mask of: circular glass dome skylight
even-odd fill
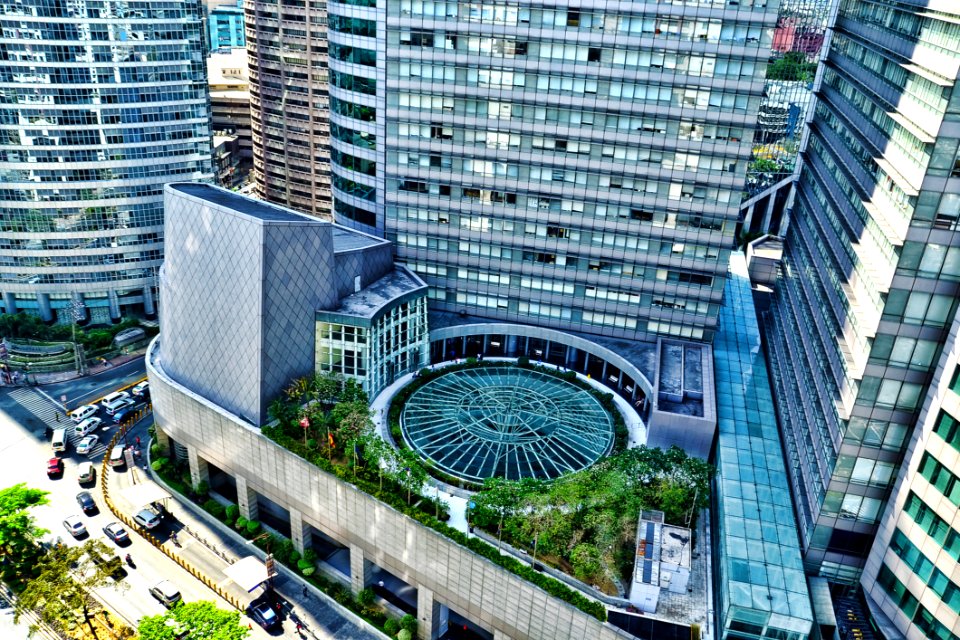
[[[404,438],[421,455],[446,472],[466,480],[479,481],[489,477],[554,479],[564,474],[586,468],[610,451],[614,441],[614,427],[610,415],[591,394],[566,381],[540,372],[512,367],[482,367],[451,372],[429,382],[412,394],[401,413]]]

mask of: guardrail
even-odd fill
[[[112,469],[109,465],[107,455],[102,461],[101,480],[100,484],[104,501],[110,511],[126,526],[140,535],[165,555],[202,582],[232,606],[241,611],[245,610],[244,605],[236,598],[194,566],[178,553],[165,547],[155,536],[136,525],[128,515],[117,508],[110,495],[109,482],[109,476]],[[150,411],[147,411],[140,417],[122,425],[110,440],[107,450],[112,450],[117,444],[119,440]]]

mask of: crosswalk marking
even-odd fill
[[[53,429],[66,428],[69,442],[74,450],[80,439],[75,433],[75,426],[72,420],[50,404],[48,400],[34,390],[26,388],[17,388],[9,392],[8,396],[30,413],[41,422]],[[104,434],[111,425],[105,421],[98,430],[100,440],[91,452],[84,457],[92,460],[105,451],[109,436]],[[57,421],[55,412],[59,413],[60,419]]]

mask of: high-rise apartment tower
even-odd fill
[[[95,322],[117,320],[128,310],[154,315],[157,270],[162,260],[163,184],[175,180],[201,180],[211,178],[210,120],[204,59],[205,47],[199,0],[115,3],[27,0],[0,3],[0,284],[5,312],[32,311],[47,321],[71,321],[80,315]]]
[[[960,288],[960,165],[957,153],[960,136],[960,93],[956,88],[960,51],[960,7],[949,1],[878,3],[861,0],[842,0],[822,73],[780,277],[767,329],[777,405],[798,509],[806,571],[840,582],[857,581],[951,323]]]

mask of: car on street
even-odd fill
[[[181,595],[177,587],[171,581],[164,580],[149,589],[149,593],[162,604],[169,609],[181,600]]]
[[[100,440],[97,435],[89,435],[82,438],[76,445],[76,452],[81,455],[90,455]]]
[[[101,555],[96,549],[89,549],[88,554],[93,564],[103,568],[104,572],[116,580],[119,580],[126,576],[126,572],[123,567],[123,563],[119,557],[108,550],[107,555]]]
[[[276,612],[272,607],[269,602],[261,601],[254,601],[249,606],[247,612],[249,616],[263,628],[266,630],[270,630],[279,624],[279,618]]]
[[[160,518],[152,511],[148,509],[143,509],[135,514],[133,518],[136,523],[147,529],[152,529],[160,524]]]
[[[143,381],[134,386],[131,391],[134,397],[142,397],[149,396],[149,381]]]
[[[47,474],[49,478],[60,477],[63,475],[64,469],[63,461],[59,458],[55,458],[48,459],[47,468]]]
[[[119,399],[109,404],[103,405],[108,415],[114,415],[118,412],[133,406],[137,403],[134,399],[128,397]]]
[[[71,515],[66,518],[63,522],[63,525],[68,532],[75,538],[79,538],[87,533],[86,528],[79,516]]]
[[[123,545],[129,543],[130,541],[129,535],[119,522],[113,522],[103,527],[104,534],[111,540],[118,545]]]
[[[91,417],[82,421],[76,426],[75,431],[76,436],[82,438],[90,434],[98,428],[103,421],[97,417]]]
[[[113,419],[114,423],[120,424],[133,415],[142,405],[133,404],[119,410],[113,414]]]
[[[96,472],[92,462],[86,461],[78,464],[78,482],[81,484],[94,481],[96,477]]]
[[[71,419],[76,423],[80,423],[97,413],[98,409],[95,405],[83,405],[70,412]]]
[[[123,466],[125,464],[124,451],[125,450],[123,445],[116,445],[111,450],[109,458],[109,465],[114,468]]]
[[[86,515],[95,514],[98,510],[97,505],[92,495],[89,491],[82,491],[76,495],[76,501]]]

